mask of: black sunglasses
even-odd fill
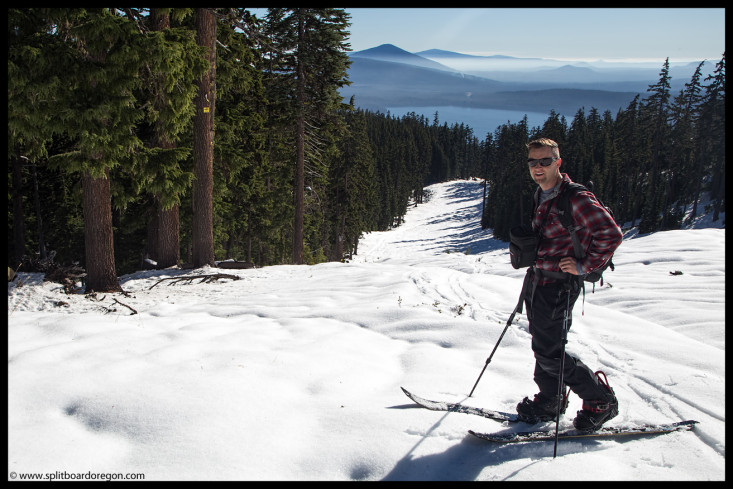
[[[557,158],[542,158],[540,159],[528,159],[528,163],[529,167],[535,167],[538,163],[542,165],[540,166],[546,167],[553,163],[553,162],[557,161]]]

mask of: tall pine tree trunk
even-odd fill
[[[179,207],[177,203],[169,209],[164,209],[157,195],[155,199],[157,206],[155,224],[156,240],[153,254],[159,268],[165,268],[179,264],[180,259],[179,222]],[[162,9],[152,9],[152,17],[154,21],[154,29],[160,31],[170,28],[170,15]],[[175,142],[170,141],[162,126],[162,122],[158,120],[156,133],[157,137],[157,146],[163,149],[172,149],[176,147]]]
[[[20,151],[16,146],[16,153],[12,159],[12,167],[13,173],[12,177],[13,215],[14,247],[15,257],[16,263],[12,264],[15,269],[21,261],[25,252],[25,235],[24,216],[22,202],[22,161],[20,155]]]
[[[85,238],[85,267],[87,272],[85,293],[98,292],[118,292],[122,291],[117,278],[114,257],[113,235],[109,173],[107,169],[104,177],[94,178],[88,171],[82,176],[83,194],[83,207]]]
[[[335,241],[331,258],[332,261],[342,261],[344,257],[346,233],[346,223],[348,208],[347,200],[348,198],[348,174],[345,174],[343,182],[343,193],[339,190],[337,190],[335,198],[336,212],[335,218],[337,222],[335,227],[336,231]]]
[[[85,170],[82,177],[84,230],[85,238],[85,266],[87,274],[85,292],[122,292],[116,273],[114,251],[114,242],[111,206],[111,193],[109,175],[109,168],[104,164],[102,150],[94,149],[87,155],[93,168],[104,168],[104,174],[100,177],[94,177],[89,170]],[[98,63],[105,63],[107,53],[103,50],[92,56],[93,60]],[[92,88],[96,88],[99,81],[93,77],[90,81]],[[108,125],[110,121],[103,121],[102,125]]]
[[[36,213],[38,233],[39,249],[40,259],[47,259],[47,254],[44,231],[43,218],[42,220],[40,198],[36,165],[33,161],[31,165],[34,194],[34,202]]]
[[[194,120],[194,166],[192,236],[192,258],[194,267],[214,264],[213,227],[213,155],[214,133],[216,39],[216,20],[212,12],[204,8],[198,8],[196,14],[197,44],[207,47],[210,69],[200,80],[198,93],[196,97],[196,114]]]
[[[157,261],[157,251],[159,247],[157,243],[158,237],[158,206],[157,199],[153,196],[148,212],[149,219],[147,224],[146,245],[143,252],[143,258],[148,258],[154,261]],[[143,264],[140,265],[145,268],[149,268],[149,265]]]
[[[304,122],[305,112],[305,88],[304,69],[302,57],[298,55],[297,66],[297,90],[296,94],[298,107],[296,134],[296,157],[294,199],[295,211],[293,235],[293,264],[303,264],[304,232],[304,193],[305,179],[304,175],[305,145],[305,126]],[[298,50],[303,49],[305,27],[303,17],[298,18]]]
[[[177,204],[168,209],[164,209],[162,202],[157,196],[155,200],[157,205],[156,222],[155,259],[159,268],[165,268],[177,265],[180,261],[179,216],[179,205]],[[167,149],[175,148],[175,143],[168,142],[167,138],[160,136],[158,144],[160,148]]]
[[[159,268],[165,268],[177,265],[180,260],[180,248],[179,233],[180,229],[179,218],[179,206],[175,205],[171,208],[166,210],[159,204],[157,218],[158,227],[156,260]]]

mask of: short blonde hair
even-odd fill
[[[538,148],[543,147],[551,147],[554,158],[560,158],[559,148],[557,143],[555,141],[548,138],[541,138],[528,142],[526,145],[529,150]]]

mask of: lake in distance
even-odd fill
[[[409,106],[407,107],[388,107],[387,109],[392,117],[401,117],[410,112],[420,115],[424,115],[432,125],[435,112],[438,111],[438,122],[440,126],[446,123],[451,126],[455,123],[459,124],[463,123],[473,129],[474,136],[481,140],[485,140],[488,133],[493,134],[497,127],[508,123],[517,124],[527,115],[529,130],[536,126],[542,127],[550,114],[523,111],[447,106],[419,107]],[[573,118],[565,115],[569,123]]]

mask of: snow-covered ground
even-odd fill
[[[698,420],[695,430],[653,437],[560,442],[556,459],[552,458],[553,442],[496,445],[473,438],[466,430],[494,432],[529,428],[462,414],[429,411],[415,406],[399,389],[402,385],[420,396],[509,411],[524,397],[537,392],[531,377],[534,363],[525,315],[510,327],[472,397],[467,397],[518,299],[524,271],[511,268],[506,245],[480,229],[481,182],[458,181],[432,186],[430,201],[410,209],[402,227],[364,236],[353,262],[240,270],[215,269],[147,271],[121,277],[124,294],[65,295],[59,284],[42,282],[40,274],[22,274],[8,286],[8,479],[42,475],[96,478],[143,475],[146,480],[420,480],[724,480],[725,472],[725,230],[700,221],[695,228],[627,238],[615,254],[616,271],[606,273],[606,283],[577,302],[568,347],[592,368],[604,370],[619,399],[620,413],[608,425]],[[165,278],[221,272],[236,275],[241,280],[223,279],[210,283],[158,281]],[[560,427],[569,426],[581,400],[573,395]]]

